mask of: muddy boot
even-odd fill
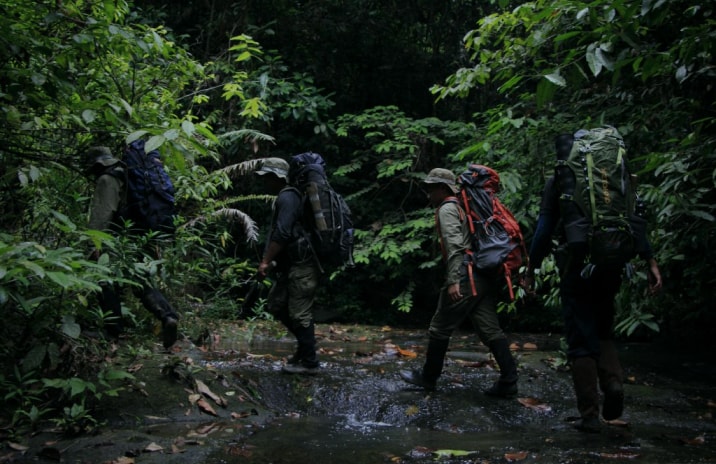
[[[171,347],[176,341],[178,328],[178,316],[172,307],[159,290],[150,287],[146,287],[140,296],[141,301],[145,308],[150,312],[158,319],[162,322],[162,330],[163,346],[167,349]]]
[[[490,341],[489,346],[490,350],[500,369],[500,378],[488,389],[484,391],[485,395],[502,398],[514,398],[518,392],[517,383],[518,377],[516,364],[509,348],[509,344],[506,338]]]
[[[110,283],[102,282],[100,286],[102,290],[99,296],[99,304],[104,314],[108,314],[110,315],[105,325],[105,328],[108,335],[113,338],[117,339],[123,330],[121,307],[121,302],[114,286]]]
[[[622,417],[624,403],[623,374],[615,344],[612,340],[603,340],[599,342],[601,354],[598,363],[598,375],[600,388],[604,395],[604,401],[602,411],[603,418],[608,421]]]
[[[597,361],[591,357],[580,357],[572,360],[571,366],[573,382],[577,401],[577,407],[580,414],[580,421],[574,426],[579,430],[584,432],[599,433],[601,426],[599,419],[599,395],[597,385]]]
[[[429,341],[424,365],[422,369],[416,369],[408,371],[401,371],[400,376],[404,381],[422,388],[428,391],[435,391],[437,380],[441,374],[443,368],[445,355],[449,344],[449,339],[430,339]]]
[[[297,352],[293,357],[300,359],[294,364],[287,364],[282,368],[282,372],[292,374],[316,375],[319,371],[319,363],[316,354],[315,325],[312,321],[308,327],[304,327],[300,326],[294,329],[297,338],[298,346]]]

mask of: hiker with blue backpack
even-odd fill
[[[435,390],[437,381],[442,372],[445,357],[452,334],[468,316],[478,333],[480,339],[490,350],[500,369],[500,378],[483,392],[488,395],[501,398],[511,398],[516,397],[518,376],[516,364],[509,347],[509,343],[500,326],[497,313],[497,305],[503,272],[500,262],[483,269],[475,266],[478,251],[470,225],[471,219],[458,199],[459,190],[454,173],[448,169],[436,168],[429,172],[424,181],[431,205],[436,208],[435,215],[436,226],[446,267],[445,282],[441,289],[436,310],[431,320],[428,331],[429,337],[423,368],[401,371],[400,376],[406,382],[430,391]]]
[[[552,237],[558,236],[560,245],[554,252],[560,275],[560,295],[573,384],[580,418],[575,426],[579,431],[599,433],[600,429],[600,389],[603,395],[601,414],[606,422],[622,416],[624,402],[623,373],[614,339],[615,298],[625,274],[631,272],[630,260],[637,256],[647,262],[650,292],[657,292],[662,285],[659,268],[646,237],[645,222],[636,211],[630,176],[626,167],[626,154],[623,141],[615,128],[607,127],[590,130],[581,130],[574,134],[561,134],[555,140],[557,163],[554,175],[547,180],[542,197],[539,217],[530,249],[529,263],[524,279],[525,290],[533,291],[535,269],[539,269],[543,260],[552,250]]]
[[[151,220],[149,216],[160,218],[161,224],[168,224],[172,221],[161,214],[145,214],[149,210],[159,210],[173,212],[173,205],[169,208],[162,199],[160,208],[148,207],[149,203],[154,204],[154,200],[143,199],[141,204],[131,203],[133,184],[133,177],[148,178],[139,167],[130,160],[132,156],[145,157],[143,141],[137,141],[127,147],[124,161],[115,158],[106,146],[91,147],[86,153],[85,174],[94,180],[94,190],[91,203],[88,228],[118,234],[123,228],[123,222],[130,214],[139,219],[129,233],[147,233],[141,227]],[[167,350],[176,342],[179,317],[172,306],[158,289],[149,283],[147,278],[141,288],[132,288],[146,309],[162,322],[162,331],[163,345]],[[107,330],[111,336],[117,337],[123,330],[120,293],[121,289],[115,284],[104,282],[99,284],[102,290],[98,297],[100,306],[105,313],[113,316],[107,325]],[[94,250],[91,255],[94,260],[100,257],[100,250]],[[157,223],[153,223],[154,230],[167,230]],[[145,192],[145,197],[150,196],[149,192]],[[142,171],[140,176],[134,171]],[[150,159],[149,163],[156,163]]]

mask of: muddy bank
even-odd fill
[[[279,368],[294,349],[293,342],[271,323],[244,322],[216,327],[192,326],[170,354],[155,345],[149,350],[117,355],[116,364],[134,373],[136,380],[117,398],[106,398],[99,415],[104,424],[96,435],[67,439],[48,429],[30,439],[24,452],[5,450],[4,462],[127,463],[345,463],[469,463],[525,462],[574,463],[607,462],[699,463],[716,462],[714,409],[716,398],[716,363],[677,353],[653,344],[621,344],[620,349],[627,376],[625,416],[597,434],[581,434],[571,427],[576,414],[569,373],[560,368],[559,336],[510,334],[520,373],[520,394],[516,400],[496,400],[481,393],[498,376],[485,347],[468,331],[454,336],[437,392],[429,395],[400,381],[398,370],[421,365],[425,343],[425,332],[352,325],[318,325],[322,373],[314,377],[282,375]]]

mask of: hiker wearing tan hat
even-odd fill
[[[436,168],[430,171],[423,182],[427,186],[429,200],[435,208],[436,229],[439,234],[443,259],[446,265],[446,278],[440,293],[438,304],[429,326],[429,338],[425,362],[421,369],[407,370],[400,373],[402,380],[430,391],[435,390],[437,380],[441,374],[451,335],[461,324],[466,317],[470,318],[482,342],[489,347],[501,370],[500,381],[484,392],[488,395],[507,398],[517,395],[517,370],[504,334],[500,328],[497,313],[497,304],[499,283],[497,270],[485,272],[468,272],[467,256],[472,247],[472,238],[466,213],[458,203],[456,196],[459,192],[455,174],[448,169]],[[476,290],[476,296],[471,290],[472,284]]]

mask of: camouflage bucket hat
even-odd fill
[[[447,169],[439,168],[435,168],[430,171],[426,177],[423,182],[427,184],[439,184],[439,183],[447,185],[453,193],[458,193],[458,187],[456,184],[456,178],[453,172]]]
[[[265,158],[261,167],[261,168],[254,172],[256,175],[261,176],[268,174],[273,174],[280,178],[288,181],[288,176],[289,166],[288,162],[280,158]]]

